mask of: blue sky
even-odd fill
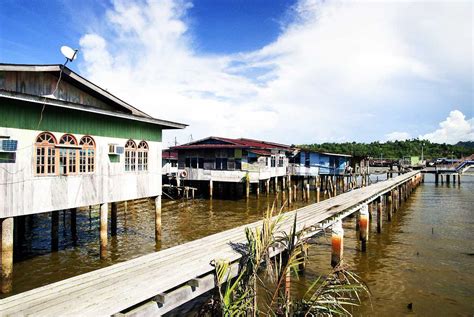
[[[292,1],[271,0],[181,1],[164,0],[64,1],[21,1],[3,0],[0,9],[0,63],[62,63],[64,59],[58,49],[64,44],[80,49],[79,58],[69,67],[130,103],[157,117],[189,123],[190,127],[182,132],[165,132],[165,145],[176,136],[180,142],[212,135],[261,138],[285,143],[304,143],[330,141],[367,141],[424,137],[439,142],[453,143],[457,140],[474,140],[473,123],[473,3],[469,1],[360,2],[304,0]]]

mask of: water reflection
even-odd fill
[[[355,315],[399,316],[408,314],[407,303],[413,303],[413,313],[421,315],[466,315],[474,313],[474,278],[472,274],[474,266],[474,217],[473,202],[474,176],[464,176],[461,187],[456,184],[435,186],[433,176],[427,175],[425,183],[416,190],[411,197],[394,215],[391,223],[385,222],[382,234],[377,234],[375,219],[370,223],[370,230],[366,253],[358,252],[360,247],[355,228],[355,217],[344,220],[345,238],[345,260],[368,284],[373,294],[373,311],[369,303],[354,310]],[[266,209],[271,207],[276,197],[262,194],[258,200],[254,197],[237,201],[225,200],[163,201],[162,222],[163,228],[162,241],[156,243],[154,237],[154,207],[152,199],[118,204],[117,236],[109,236],[109,247],[107,257],[101,261],[99,254],[99,212],[97,208],[85,208],[77,212],[77,238],[75,242],[70,227],[71,218],[69,212],[59,214],[57,243],[58,251],[51,253],[51,214],[39,214],[28,218],[20,235],[21,251],[15,254],[13,285],[13,294],[179,244],[244,224],[260,220]],[[300,292],[305,289],[300,285],[330,271],[330,241],[323,235],[309,250],[310,261],[300,283],[293,283],[293,288]],[[305,205],[299,196],[294,208]],[[281,207],[283,195],[277,197],[277,208]],[[315,201],[315,193],[311,192],[311,202]]]

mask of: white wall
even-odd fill
[[[110,163],[107,144],[114,143],[124,146],[127,139],[92,136],[96,143],[96,161],[95,172],[91,174],[82,174],[67,176],[35,176],[34,145],[36,138],[41,131],[26,130],[0,127],[0,135],[7,136],[18,141],[16,163],[10,164],[0,163],[0,218],[12,216],[31,214],[103,203],[121,201],[161,195],[161,155],[162,147],[161,142],[153,142],[145,140],[149,144],[148,165],[148,171],[124,172],[124,154],[120,158],[120,163]],[[64,133],[58,132],[52,132],[58,141]],[[77,138],[78,142],[83,135],[72,134]],[[134,140],[137,144],[142,140]]]

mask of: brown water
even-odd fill
[[[464,176],[462,186],[435,186],[432,176],[427,175],[425,184],[419,187],[397,213],[391,223],[384,223],[382,234],[377,234],[372,227],[366,253],[359,253],[354,220],[349,218],[344,222],[345,234],[345,262],[370,285],[372,306],[368,301],[354,311],[355,315],[400,316],[409,314],[425,316],[472,315],[474,311],[474,196],[474,177]],[[261,219],[262,213],[272,204],[274,197],[261,196],[259,200],[255,198],[234,201],[224,200],[167,201],[163,203],[163,236],[161,244],[155,245],[154,235],[153,202],[146,200],[128,204],[127,210],[122,203],[119,207],[118,235],[109,239],[108,257],[102,260],[99,255],[98,210],[81,210],[77,215],[78,241],[75,247],[71,237],[69,213],[60,214],[59,237],[59,251],[51,252],[50,214],[37,215],[26,223],[26,231],[20,240],[22,253],[16,254],[14,266],[14,294],[172,246]],[[330,269],[330,250],[329,239],[322,237],[310,249],[310,260],[302,282],[310,281],[320,274],[326,274]],[[413,303],[413,311],[408,310],[407,303]],[[295,206],[300,208],[303,204],[300,199]]]

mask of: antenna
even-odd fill
[[[66,62],[63,64],[66,65],[70,60],[71,62],[76,58],[78,50],[79,49],[73,49],[68,46],[62,46],[60,50],[62,54],[66,57]]]

